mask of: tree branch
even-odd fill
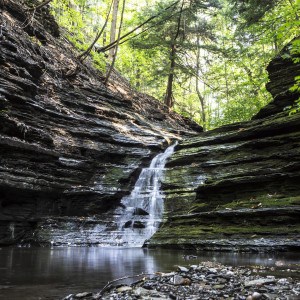
[[[105,22],[103,26],[99,32],[97,34],[94,40],[90,46],[81,54],[76,57],[82,60],[80,61],[84,61],[84,60],[91,51],[96,43],[98,41],[107,25],[108,21],[112,6],[113,2],[113,0],[112,0],[110,5],[109,10],[106,17]]]
[[[157,26],[170,19],[170,18],[180,12],[177,12],[172,15],[169,15],[167,18],[163,19],[160,21],[146,28],[140,32],[131,37],[129,37],[123,41],[118,44],[121,45],[127,42],[128,41],[133,39],[140,35],[141,35],[151,29]],[[107,51],[115,47],[115,45],[113,45],[109,47],[104,51]]]
[[[45,6],[51,2],[53,0],[47,0],[45,1],[39,5],[36,6],[31,8],[27,9],[27,11],[35,11]]]
[[[96,296],[96,299],[101,299],[101,297],[105,291],[109,289],[113,283],[126,279],[139,277],[142,276],[156,275],[152,273],[146,274],[147,273],[143,273],[139,274],[130,276],[126,276],[119,278],[113,280],[108,282],[100,291]]]
[[[114,53],[112,62],[105,79],[105,83],[106,85],[108,81],[111,73],[113,69],[115,62],[117,54],[119,44],[121,35],[121,31],[122,27],[124,14],[125,8],[125,4],[126,0],[123,0],[123,5],[122,9],[120,22],[118,36],[116,45]]]
[[[120,37],[120,41],[119,42],[137,30],[148,23],[152,20],[160,15],[162,13],[159,13],[151,17],[138,26],[131,30],[127,33]],[[112,48],[112,46],[115,46],[117,42],[117,40],[97,50],[99,52],[104,52]],[[171,8],[176,5],[179,1],[180,0],[178,0],[163,10],[165,11]]]

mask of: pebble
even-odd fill
[[[300,291],[300,283],[296,279],[290,278],[285,278],[277,279],[273,276],[261,276],[252,269],[243,267],[226,267],[217,263],[207,262],[197,266],[188,267],[178,266],[177,272],[163,273],[158,273],[153,277],[127,285],[120,286],[120,281],[117,287],[112,286],[101,294],[87,295],[80,299],[89,300],[94,300],[98,299],[109,300],[152,300],[158,298],[180,300],[185,299],[194,300],[198,299],[205,300],[215,300],[219,299],[228,300],[268,300],[299,299]],[[85,294],[84,292],[75,296],[71,295],[67,296],[64,300],[75,300],[77,296]]]
[[[286,278],[282,278],[278,280],[278,283],[282,285],[290,284],[289,283],[289,282]]]
[[[142,296],[147,295],[149,294],[149,290],[145,289],[141,287],[138,287],[134,292],[135,295],[138,296]]]
[[[267,284],[271,284],[275,282],[275,280],[274,279],[262,278],[260,279],[258,279],[249,281],[245,281],[244,283],[245,287],[258,286],[264,285]]]
[[[173,278],[173,280],[172,280],[174,285],[189,285],[191,284],[191,280],[187,278],[185,278],[179,275],[175,275]]]
[[[256,292],[254,292],[254,293],[246,298],[246,300],[258,300],[262,299],[262,295],[260,293]]]
[[[85,298],[92,295],[92,293],[88,292],[82,292],[84,293],[79,293],[74,296],[75,299],[80,299]]]
[[[178,265],[178,270],[181,272],[185,272],[185,273],[189,271],[189,269],[185,267],[179,266]]]
[[[127,286],[124,286],[117,288],[117,292],[120,293],[130,291],[132,290],[132,287]]]

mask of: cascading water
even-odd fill
[[[143,169],[138,179],[132,192],[129,196],[124,197],[121,201],[124,210],[116,221],[118,225],[118,229],[112,233],[112,237],[115,241],[115,245],[133,247],[140,247],[144,244],[145,240],[149,239],[156,231],[162,219],[163,213],[163,195],[160,190],[161,182],[166,161],[172,154],[177,143],[167,148],[165,152],[161,153],[154,157],[149,167]]]

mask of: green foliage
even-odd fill
[[[295,99],[294,105],[286,107],[286,108],[284,109],[288,111],[290,115],[300,112],[300,96],[296,101]],[[300,94],[300,76],[296,76],[295,79],[295,83],[290,89],[291,92],[295,93]]]
[[[295,39],[292,43],[292,47],[290,51],[291,55],[292,55],[292,59],[294,63],[300,63],[300,37],[299,39]],[[300,24],[299,25],[300,27]]]
[[[300,21],[300,0],[268,0],[264,1],[254,0],[202,0],[168,1],[150,0],[145,1],[135,0],[127,0],[122,32],[128,32],[152,16],[157,16],[129,37],[128,41],[120,45],[116,66],[120,73],[127,78],[133,87],[142,92],[147,93],[161,100],[164,99],[168,77],[170,73],[170,49],[173,42],[176,46],[173,91],[173,96],[175,101],[174,110],[204,125],[209,129],[225,124],[248,120],[270,101],[271,97],[265,87],[268,77],[265,69],[272,57],[279,53],[280,49],[299,34]],[[81,51],[87,49],[99,29],[103,26],[110,0],[53,0],[52,6],[54,14],[61,25],[65,28],[68,39]],[[106,70],[107,62],[105,55],[92,50],[91,55],[95,66],[103,72]],[[296,63],[300,63],[300,39],[294,39],[289,57]],[[107,45],[109,41],[110,19],[108,26],[97,46]],[[290,109],[291,113],[299,112],[299,99]],[[300,88],[299,77],[291,89],[298,93]],[[183,6],[182,15],[179,21],[180,7]],[[176,31],[179,27],[178,34],[175,42]],[[165,9],[173,3],[171,9]]]
[[[94,51],[91,51],[91,56],[93,60],[94,67],[98,69],[103,73],[107,72],[106,71],[107,64],[106,63],[105,57],[103,53],[99,53]]]

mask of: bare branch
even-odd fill
[[[92,43],[82,54],[78,55],[78,57],[76,57],[80,59],[83,61],[91,51],[96,43],[98,41],[107,25],[108,21],[112,6],[113,2],[113,0],[112,0],[110,5],[109,10],[106,17],[105,22],[103,26],[99,32],[97,34],[93,42]]]
[[[120,37],[120,41],[122,40],[140,28],[148,23],[152,20],[159,16],[162,13],[159,13],[151,17],[133,29],[127,33]],[[117,42],[117,40],[112,43],[108,44],[108,45],[101,48],[96,51],[100,52],[104,52],[112,48],[112,46],[115,46]],[[176,5],[179,1],[179,0],[169,6],[164,9],[164,11],[165,11],[171,8]]]
[[[126,276],[119,278],[113,280],[108,282],[99,292],[96,296],[96,299],[101,299],[101,297],[105,291],[106,291],[110,288],[113,283],[123,280],[127,279],[140,277],[143,276],[150,276],[155,275],[157,274],[149,273],[143,273],[139,274],[130,276]]]
[[[121,35],[121,31],[122,27],[124,14],[125,8],[125,4],[126,0],[123,0],[123,5],[122,9],[120,22],[118,36],[116,46],[114,52],[113,59],[110,67],[106,76],[105,83],[106,85],[108,81],[111,73],[113,69],[115,62],[117,54],[119,44]]]
[[[27,9],[27,11],[34,11],[38,10],[43,7],[50,3],[52,0],[47,0],[45,1],[39,5],[36,6],[31,8]]]

